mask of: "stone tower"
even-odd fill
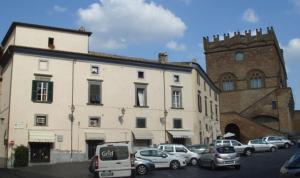
[[[211,41],[207,36],[203,38],[206,61],[207,72],[209,76],[221,90],[220,100],[221,126],[223,133],[230,132],[235,133],[237,139],[244,141],[254,138],[271,135],[293,134],[293,124],[294,102],[291,89],[287,85],[287,75],[283,55],[283,51],[279,45],[273,27],[264,32],[259,28],[254,35],[249,31],[245,31],[245,33],[235,32],[233,36],[224,33],[224,38],[220,39],[219,35],[215,35]]]

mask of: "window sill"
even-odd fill
[[[139,108],[149,108],[149,106],[140,106],[134,105],[134,107]]]
[[[181,107],[171,107],[171,109],[176,109],[183,110],[185,108]]]
[[[87,103],[87,105],[98,106],[103,106],[103,104],[102,103],[98,104],[94,103]]]
[[[48,104],[52,104],[52,102],[44,101],[31,101],[34,103],[39,103]]]

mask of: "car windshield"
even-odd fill
[[[287,167],[287,168],[292,169],[299,169],[300,167],[300,155],[294,155],[289,161]]]
[[[235,153],[235,149],[232,147],[219,147],[215,149],[218,151],[216,152],[223,153]]]
[[[106,146],[108,147],[104,147],[100,148],[100,159],[104,161],[117,160],[121,160],[128,159],[129,155],[129,151],[127,146]]]

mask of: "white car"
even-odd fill
[[[266,136],[268,137],[263,137],[262,140],[267,142],[268,143],[273,144],[279,147],[289,148],[293,145],[291,141],[287,139],[282,137],[283,136]]]
[[[260,152],[267,151],[274,152],[279,148],[276,145],[272,144],[266,142],[261,139],[256,139],[252,140],[249,140],[248,145],[253,146],[255,150],[255,152]]]
[[[166,152],[154,148],[150,148],[148,149],[142,149],[137,151],[135,155],[136,158],[148,159],[154,162],[155,166],[155,168],[165,168],[178,169],[186,166],[186,162],[184,158],[178,157],[174,155],[171,155]]]
[[[159,151],[160,150],[162,150],[171,154],[175,154],[174,155],[185,159],[187,163],[189,163],[194,166],[197,165],[200,157],[200,154],[193,152],[188,149],[183,145],[177,144],[162,144],[158,146]]]
[[[131,157],[129,144],[125,143],[105,143],[107,144],[99,145],[97,146],[94,158],[94,169],[95,177],[129,177],[134,176],[134,160],[133,156]]]

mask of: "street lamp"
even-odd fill
[[[71,160],[72,162],[73,152],[73,129],[74,115],[75,107],[72,103],[71,108],[71,115],[70,113],[69,118],[71,122],[71,149],[70,152],[71,150],[70,154]]]

